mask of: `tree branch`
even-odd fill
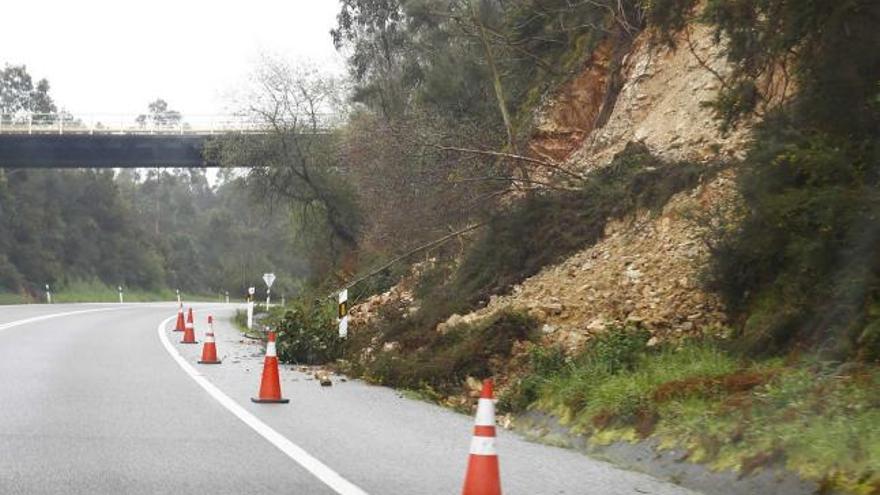
[[[483,150],[471,149],[433,144],[428,145],[429,146],[442,151],[452,151],[466,153],[477,154],[525,162],[537,165],[556,171],[579,181],[583,180],[585,177],[569,170],[557,163],[511,153],[493,151],[489,150]]]

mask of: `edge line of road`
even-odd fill
[[[111,311],[126,309],[125,307],[112,307],[108,308],[96,308],[92,309],[71,311],[38,316],[0,324],[0,331],[26,324],[56,318],[81,314],[98,312]]]
[[[158,325],[157,330],[160,340],[168,353],[185,372],[214,399],[253,430],[330,488],[340,495],[368,495],[365,491],[344,478],[300,447],[266,424],[244,408],[214,385],[203,375],[187,362],[171,343],[165,331],[168,323],[177,317],[175,315],[165,319]]]

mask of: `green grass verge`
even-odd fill
[[[567,357],[558,350],[534,346],[527,356],[529,371],[504,391],[499,404],[500,411],[532,408],[555,415],[577,432],[589,435],[594,444],[657,438],[662,448],[685,448],[691,461],[705,463],[714,469],[729,469],[747,474],[766,465],[781,463],[804,478],[817,481],[824,490],[835,489],[860,495],[880,494],[880,368],[872,364],[834,363],[805,358],[750,360],[728,352],[715,342],[695,341],[653,348],[644,345],[644,336],[634,329],[613,329],[578,356]]]
[[[60,287],[52,291],[52,303],[106,302],[111,303],[120,301],[117,289],[96,281],[76,281]],[[125,302],[145,302],[174,301],[177,297],[176,292],[170,289],[154,290],[143,290],[126,288],[123,294]],[[24,294],[0,292],[0,304],[14,304],[45,303],[45,294],[41,294],[39,300]],[[202,302],[218,302],[220,297],[213,295],[195,294],[183,293],[181,295],[185,301]]]
[[[0,292],[0,305],[27,304],[37,302],[27,295],[15,293]]]

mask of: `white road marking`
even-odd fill
[[[26,324],[51,319],[79,314],[109,311],[114,311],[124,309],[130,309],[131,305],[124,307],[103,308],[83,310],[72,311],[39,316],[11,322],[0,324],[0,331]]]
[[[175,314],[162,321],[157,328],[158,335],[165,349],[183,370],[212,397],[233,414],[289,457],[337,493],[341,495],[368,495],[365,491],[350,482],[317,459],[253,415],[211,383],[183,358],[169,340],[165,331],[165,326],[172,320],[177,318]]]

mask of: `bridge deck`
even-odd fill
[[[13,168],[100,168],[171,167],[210,167],[218,165],[206,161],[201,154],[210,135],[188,134],[181,135],[167,134],[95,134],[81,133],[60,135],[47,133],[26,134],[16,133],[0,133],[0,167]]]

